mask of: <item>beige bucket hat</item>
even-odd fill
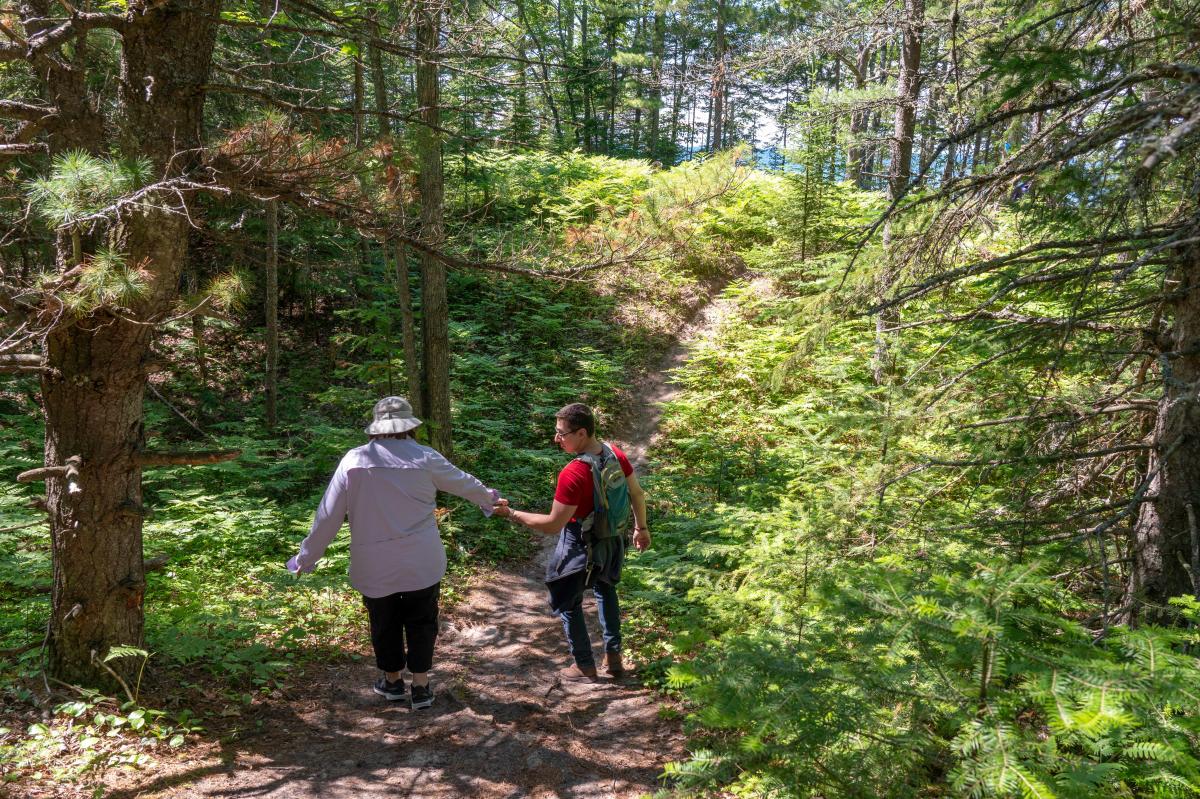
[[[390,396],[382,399],[376,403],[373,410],[374,420],[364,431],[369,435],[382,435],[407,432],[422,424],[421,420],[415,417],[410,403],[402,397]]]

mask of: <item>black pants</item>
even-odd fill
[[[440,582],[429,587],[415,591],[401,592],[378,598],[363,597],[368,613],[372,643],[378,668],[386,672],[398,672],[407,667],[412,673],[428,672],[432,664],[434,645],[438,630],[438,605],[440,590]]]

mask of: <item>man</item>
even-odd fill
[[[592,587],[597,603],[605,651],[606,672],[615,677],[626,672],[621,653],[620,611],[616,588],[625,554],[624,536],[594,540],[589,533],[596,518],[595,478],[592,463],[604,464],[607,458],[615,457],[624,476],[635,521],[632,539],[639,552],[650,545],[644,493],[625,454],[595,437],[595,417],[590,407],[575,402],[556,413],[555,440],[565,452],[578,456],[560,471],[550,514],[514,510],[501,501],[495,513],[543,533],[559,535],[559,542],[547,565],[546,579],[552,609],[560,616],[574,663],[561,671],[562,678],[570,680],[592,680],[598,676],[582,606],[584,590]],[[613,524],[623,523],[624,519],[612,519]]]
[[[374,421],[365,431],[370,437],[368,444],[350,450],[342,459],[319,506],[309,535],[302,542],[299,554],[288,561],[287,568],[295,574],[312,571],[348,515],[351,529],[349,581],[362,594],[369,618],[372,643],[378,668],[385,673],[374,684],[373,691],[391,701],[404,699],[406,691],[401,672],[407,667],[412,674],[411,708],[428,708],[435,700],[429,676],[438,629],[439,584],[446,571],[446,556],[434,515],[437,490],[446,491],[474,502],[489,517],[500,494],[456,467],[435,450],[417,443],[412,433],[421,423],[404,397],[385,397],[374,406]]]

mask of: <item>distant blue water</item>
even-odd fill
[[[766,171],[801,172],[802,168],[800,164],[792,161],[788,161],[780,149],[772,145],[767,147],[753,149],[753,167]],[[703,147],[694,147],[690,149],[681,148],[676,164],[690,160],[695,157],[704,155],[708,152]]]

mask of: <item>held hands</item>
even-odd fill
[[[514,512],[510,505],[509,500],[501,497],[493,506],[493,515],[499,518],[506,518],[511,519]]]
[[[638,551],[644,551],[650,546],[651,540],[648,528],[642,527],[635,527],[633,534],[633,544]]]

